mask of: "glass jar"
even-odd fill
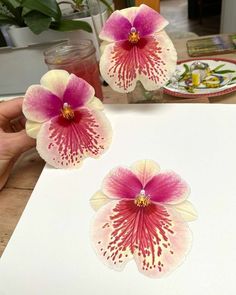
[[[165,102],[163,98],[163,88],[158,89],[153,91],[149,91],[145,89],[140,81],[138,81],[135,88],[132,92],[128,93],[127,92],[127,97],[128,103],[160,103]]]
[[[102,100],[103,97],[100,78],[98,64],[96,59],[95,48],[91,40],[83,39],[85,40],[73,41],[66,41],[53,46],[49,48],[44,52],[45,62],[50,70],[53,69],[62,69],[74,74],[83,79],[87,81],[90,85],[94,87],[95,91],[95,96]]]

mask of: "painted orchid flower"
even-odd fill
[[[60,168],[65,168],[78,167],[84,158],[89,157],[97,158],[101,154],[109,147],[111,140],[111,127],[109,122],[102,111],[103,106],[99,99],[94,97],[94,90],[87,82],[80,78],[63,70],[51,70],[44,75],[40,80],[41,85],[33,85],[29,87],[25,95],[23,106],[23,113],[27,119],[26,126],[26,130],[29,136],[37,139],[37,149],[40,155],[46,162],[55,167]]]
[[[133,7],[113,12],[105,24],[99,36],[104,41],[101,47],[103,53],[100,60],[100,70],[103,77],[112,88],[119,92],[131,92],[135,87],[137,81],[140,80],[146,90],[154,90],[158,89],[166,83],[175,70],[177,57],[176,51],[170,39],[163,29],[169,23],[159,13],[144,4],[139,7]]]
[[[135,163],[130,169],[119,167],[113,170],[105,177],[102,187],[102,191],[96,193],[91,200],[91,205],[97,212],[92,225],[92,239],[96,253],[106,265],[116,270],[122,270],[128,261],[134,259],[140,272],[149,277],[158,278],[172,271],[182,262],[190,247],[192,238],[191,233],[186,221],[194,220],[197,216],[196,212],[190,203],[186,199],[189,193],[189,189],[187,183],[183,180],[174,172],[160,172],[159,166],[154,162],[150,160],[143,160]]]

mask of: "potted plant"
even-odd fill
[[[99,37],[98,37],[103,25],[108,17],[110,12],[113,12],[113,1],[109,0],[63,0],[58,2],[58,3],[61,8],[63,15],[64,19],[82,20],[88,23],[92,28],[93,33],[89,33],[85,31],[73,31],[67,33],[68,39],[76,40],[77,39],[91,39],[93,42],[97,52],[97,58],[99,59],[100,53],[99,47],[100,47]]]
[[[8,31],[14,46],[26,46],[30,44],[45,42],[65,38],[65,34],[55,34],[54,31],[63,32],[77,30],[83,30],[88,32],[92,32],[92,28],[87,22],[79,20],[63,18],[60,8],[56,0],[15,0],[0,0],[0,25],[9,25]]]

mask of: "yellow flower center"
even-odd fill
[[[134,44],[138,43],[138,42],[140,39],[139,33],[137,31],[134,27],[132,27],[129,34],[128,39],[130,43]]]
[[[150,203],[150,198],[146,196],[144,192],[142,190],[139,195],[136,197],[134,201],[135,205],[137,205],[139,207],[144,207],[148,206],[151,202]]]
[[[74,117],[74,111],[68,103],[64,103],[63,105],[63,109],[62,107],[61,112],[64,118],[68,120],[72,120]]]

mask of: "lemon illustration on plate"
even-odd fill
[[[216,88],[221,86],[221,84],[224,80],[225,79],[221,76],[216,75],[212,75],[207,77],[201,82],[208,88]]]

